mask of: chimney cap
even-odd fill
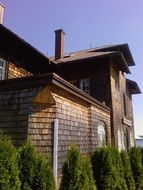
[[[65,35],[66,34],[64,30],[62,29],[59,29],[55,30],[55,33],[63,33]]]

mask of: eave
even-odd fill
[[[97,48],[96,48],[93,50],[91,51],[99,52],[114,51],[120,51],[123,55],[126,61],[128,66],[133,66],[135,65],[135,61],[134,60],[129,47],[127,43],[123,44],[121,44],[113,45],[105,46]]]
[[[137,83],[134,81],[127,79],[126,78],[126,83],[129,90],[130,90],[131,94],[141,94],[141,91]]]
[[[36,74],[48,72],[49,65],[50,63],[48,57],[47,57],[35,48],[25,41],[18,36],[14,33],[2,25],[0,23],[0,57],[8,61],[13,63],[18,66],[21,67],[34,74]]]
[[[24,89],[31,88],[39,86],[45,87],[46,86],[51,86],[57,87],[71,94],[86,102],[86,104],[91,105],[95,105],[101,109],[105,111],[110,113],[110,108],[84,92],[78,88],[74,86],[59,76],[53,73],[48,73],[50,74],[46,74],[31,76],[19,78],[9,79],[1,81],[0,82],[0,92],[7,91],[15,90],[20,89]]]

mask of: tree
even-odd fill
[[[129,157],[127,153],[128,152],[122,151],[121,154],[122,161],[124,170],[124,178],[125,178],[128,189],[129,190],[135,190],[135,185],[133,177],[133,174],[131,168]]]
[[[140,148],[136,147],[132,147],[129,152],[131,166],[134,180],[135,184],[136,190],[142,190],[143,188],[143,170],[142,159],[141,152]]]
[[[10,139],[9,139],[5,137],[1,134],[0,135],[0,189],[3,190],[19,190],[20,188],[19,172],[17,158],[17,152],[15,148],[13,146]]]
[[[92,157],[92,162],[94,178],[96,182],[98,190],[123,190],[121,189],[127,190],[127,187],[124,178],[122,164],[119,152],[118,153],[117,149],[110,147],[104,147],[96,149]]]
[[[36,151],[33,145],[28,141],[20,148],[19,153],[19,160],[20,174],[20,178],[22,185],[22,190],[54,190],[55,188],[55,183],[53,175],[51,169],[47,160],[44,156],[36,152]]]
[[[67,159],[64,164],[63,169],[63,175],[61,184],[60,189],[63,190],[96,190],[96,187],[93,179],[92,170],[91,164],[89,159],[82,156],[79,151],[75,145],[73,145],[69,151],[67,157]]]

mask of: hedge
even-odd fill
[[[20,175],[20,179],[22,184],[21,186],[22,190],[54,190],[55,188],[55,183],[53,175],[51,169],[47,160],[44,156],[36,152],[35,148],[34,147],[30,142],[27,142],[20,148],[19,153],[19,159]]]
[[[133,177],[133,175],[130,162],[129,157],[127,152],[123,151],[121,153],[122,162],[124,170],[124,178],[125,178],[128,189],[129,190],[135,190],[135,185]]]
[[[20,190],[20,183],[21,185],[19,178],[19,170],[17,161],[17,157],[18,155],[16,150],[13,146],[10,139],[9,139],[5,137],[1,134],[0,135],[0,189],[3,190]]]
[[[69,151],[67,157],[67,159],[64,164],[63,169],[63,174],[60,190],[96,190],[95,182],[94,181],[92,171],[92,167],[89,159],[81,155],[78,149],[74,144]]]
[[[100,148],[96,149],[92,157],[92,163],[94,178],[96,182],[98,190],[127,190],[127,186],[125,181],[124,176],[121,158],[119,153],[115,148],[109,147],[102,147],[104,148]]]
[[[141,149],[137,147],[132,147],[129,152],[131,166],[133,174],[135,184],[136,190],[143,190],[143,169],[142,160]]]

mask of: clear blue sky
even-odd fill
[[[23,38],[44,53],[49,55],[49,56],[54,54],[54,30],[62,28],[66,31],[65,52],[72,52],[77,50],[89,48],[91,43],[93,47],[121,43],[128,43],[136,64],[137,65],[131,68],[132,74],[126,77],[136,80],[142,91],[143,91],[142,67],[143,57],[143,0],[69,0],[22,0],[24,1],[16,0],[1,0],[1,2],[5,4],[6,8],[5,14],[4,25]],[[143,95],[133,95],[133,102],[134,110],[135,128],[136,136],[143,135]]]

